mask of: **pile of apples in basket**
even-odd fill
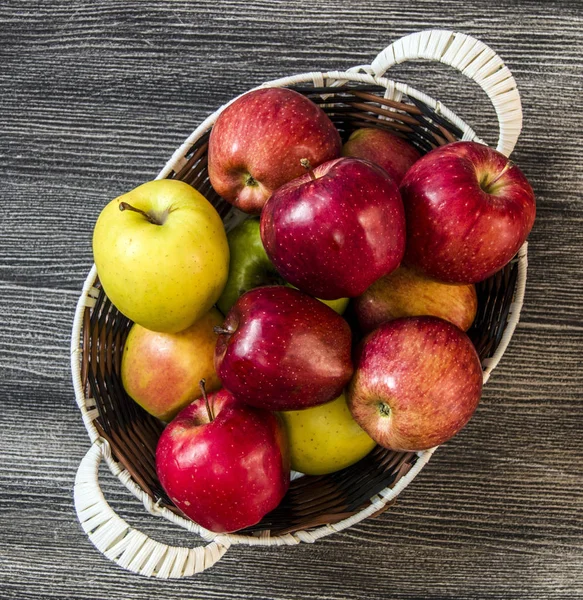
[[[93,237],[94,259],[103,289],[117,309],[133,322],[123,353],[121,374],[125,392],[151,414],[167,423],[157,445],[156,462],[159,480],[174,504],[190,519],[215,532],[232,532],[257,523],[280,503],[290,484],[290,468],[305,474],[326,474],[351,466],[378,445],[395,450],[417,451],[437,446],[454,436],[472,417],[481,396],[483,368],[467,333],[478,309],[474,284],[487,278],[510,262],[530,232],[536,215],[533,190],[518,167],[497,151],[476,142],[455,142],[435,149],[422,157],[406,140],[379,128],[355,130],[344,145],[335,126],[321,108],[304,96],[290,89],[265,88],[242,95],[219,115],[209,138],[208,167],[210,182],[217,193],[249,216],[227,234],[215,208],[192,186],[177,180],[150,181],[108,203],[97,220]]]

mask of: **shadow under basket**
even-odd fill
[[[156,475],[155,448],[164,425],[131,400],[123,389],[120,376],[121,357],[127,335],[132,323],[114,307],[97,283],[98,294],[94,306],[84,308],[81,341],[81,382],[87,399],[93,397],[98,415],[93,422],[100,436],[110,444],[112,457],[155,502],[180,515],[163,490]],[[266,530],[273,536],[339,522],[370,506],[371,499],[382,490],[395,485],[413,466],[419,455],[413,452],[395,452],[377,446],[369,455],[351,467],[327,476],[305,476],[294,480],[281,504],[258,524],[238,533],[256,535]],[[399,102],[384,97],[385,87],[352,82],[340,87],[292,87],[320,105],[338,129],[344,142],[355,128],[368,127],[386,129],[406,139],[422,153],[461,138],[463,131],[418,99],[404,95]],[[518,259],[515,258],[503,269],[487,280],[477,285],[478,313],[469,334],[485,366],[501,344],[513,301],[518,275]],[[185,181],[200,191],[215,207],[228,228],[240,218],[240,214],[214,192],[208,179],[207,160],[209,129],[192,146],[186,154],[179,170],[169,172],[168,177]],[[388,502],[378,512],[388,508]]]

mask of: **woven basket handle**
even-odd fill
[[[397,40],[380,53],[371,64],[372,72],[379,77],[383,76],[391,66],[410,60],[424,59],[441,62],[453,67],[480,85],[490,99],[495,108],[499,123],[500,132],[497,149],[508,157],[514,148],[522,129],[522,108],[519,93],[513,76],[502,60],[490,47],[473,37],[460,33],[438,30],[429,30],[411,34]]]
[[[99,484],[98,471],[104,449],[104,443],[99,439],[91,447],[81,462],[76,477],[74,491],[75,508],[81,525],[91,541],[100,552],[124,569],[147,576],[152,576],[164,579],[185,577],[203,571],[216,563],[225,553],[229,546],[229,541],[220,542],[212,541],[208,545],[194,548],[178,547],[171,546],[155,541],[132,527],[114,512],[105,499]]]

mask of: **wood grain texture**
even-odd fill
[[[0,598],[165,599],[177,598],[378,599],[583,599],[583,357],[583,293],[581,257],[583,250],[583,199],[581,102],[583,62],[583,16],[579,0],[494,3],[489,0],[390,3],[380,0],[334,2],[330,0],[191,2],[54,1],[49,3],[6,0],[0,5],[0,167],[2,178],[0,224]],[[267,549],[232,548],[213,570],[186,581],[159,582],[130,575],[102,558],[81,532],[73,511],[72,491],[75,469],[90,444],[75,405],[69,370],[69,335],[77,296],[92,262],[90,241],[93,223],[107,200],[154,176],[184,138],[218,105],[264,80],[298,72],[344,68],[369,62],[391,41],[404,34],[431,27],[448,28],[475,35],[499,51],[517,79],[524,105],[525,123],[514,157],[536,188],[539,215],[530,240],[528,285],[524,315],[509,349],[485,389],[482,405],[469,426],[436,454],[428,466],[388,513],[309,546]],[[496,142],[495,116],[479,88],[444,66],[421,63],[396,67],[394,76],[444,101],[489,142]],[[151,517],[103,468],[103,481],[108,499],[131,524],[170,544],[197,544],[191,536]]]

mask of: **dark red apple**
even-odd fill
[[[434,447],[447,441],[464,427],[477,408],[481,393],[483,377],[479,357],[469,337],[453,324],[436,317],[405,317],[384,323],[364,340],[359,348],[355,373],[348,390],[349,407],[354,418],[373,440],[384,447],[404,451],[418,451]]]
[[[237,397],[252,405],[273,410],[295,410],[321,404],[339,396],[353,373],[351,357],[351,331],[346,321],[325,304],[296,290],[281,286],[268,286],[251,290],[239,298],[226,317],[216,345],[215,366],[223,385]]]
[[[504,155],[489,147],[475,142],[456,142],[433,150],[415,163],[407,173],[400,186],[407,219],[407,246],[405,263],[418,268],[429,276],[442,281],[454,283],[475,283],[485,279],[506,265],[516,253],[527,237],[533,226],[536,210],[533,190],[521,170]]]
[[[407,316],[437,316],[457,325],[460,329],[467,331],[475,319],[478,304],[476,290],[474,284],[448,284],[430,279],[416,270],[401,266],[390,274],[379,279],[360,296],[354,300],[353,304],[361,330],[366,334],[385,321]]]
[[[248,213],[259,214],[267,199],[276,188],[304,173],[300,160],[306,158],[314,166],[340,156],[341,150],[341,141],[338,131],[323,110],[309,99],[295,91],[284,88],[264,88],[247,93],[237,99],[221,113],[212,129],[209,141],[208,158],[209,178],[215,191],[238,208]]]
[[[349,156],[368,160],[380,166],[389,173],[398,186],[408,170],[421,156],[413,146],[403,139],[388,131],[376,128],[362,128],[353,132],[343,147],[342,152],[343,156]]]
[[[232,532],[257,523],[280,503],[289,486],[290,475],[288,442],[283,425],[275,414],[252,407],[238,400],[226,390],[220,390],[208,396],[208,409],[204,398],[200,398],[180,412],[164,430],[157,445],[156,466],[159,479],[164,489],[173,502],[184,514],[203,527],[217,533]]]
[[[267,253],[278,271],[285,280],[309,294],[324,299],[359,296],[378,278],[396,269],[402,259],[405,246],[405,222],[403,206],[397,186],[387,172],[368,161],[354,158],[341,158],[323,164],[276,190],[265,205],[261,218],[261,237]]]

